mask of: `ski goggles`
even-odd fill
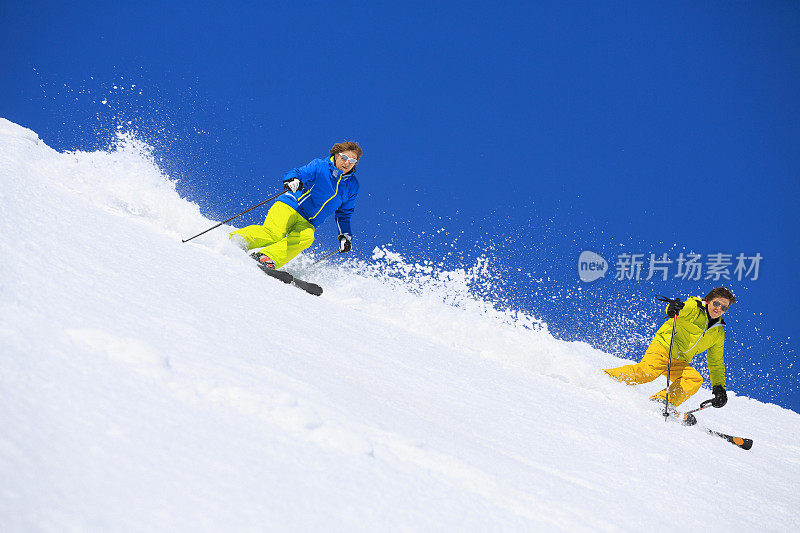
[[[349,157],[342,153],[337,154],[346,162],[351,164],[355,164],[357,163],[357,159]]]
[[[720,301],[715,300],[711,302],[714,307],[720,309],[724,312],[726,312],[729,308],[729,306],[724,305],[719,302]]]

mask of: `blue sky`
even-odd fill
[[[741,299],[729,315],[728,382],[733,390],[799,410],[797,339],[800,245],[796,210],[800,173],[800,5],[794,2],[540,3],[233,2],[200,7],[188,2],[70,3],[28,2],[0,6],[0,115],[34,130],[57,149],[90,149],[105,146],[119,125],[150,141],[185,195],[198,202],[209,216],[220,218],[271,195],[284,171],[320,156],[337,140],[358,139],[366,152],[358,170],[363,191],[354,217],[355,255],[368,259],[374,247],[389,244],[408,257],[468,265],[482,252],[504,276],[492,298],[544,316],[555,333],[638,359],[661,315],[651,296],[703,294],[716,284],[728,284]],[[621,253],[676,257],[681,253],[763,255],[758,280],[614,280],[614,262]],[[577,258],[582,250],[594,250],[612,264],[606,277],[588,285],[578,279]],[[318,231],[319,251],[336,246],[334,224]],[[257,222],[264,213],[252,213],[241,224]]]

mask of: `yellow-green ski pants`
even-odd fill
[[[267,255],[275,264],[276,268],[282,267],[306,248],[310,247],[314,240],[315,227],[291,207],[281,202],[276,202],[269,210],[262,225],[251,225],[231,232],[230,237],[237,235],[243,238],[248,250],[259,248],[258,252]]]
[[[668,365],[668,349],[653,341],[640,362],[611,369],[606,369],[605,373],[616,380],[632,385],[651,382],[661,376],[666,376]],[[673,359],[670,366],[670,374],[669,401],[671,405],[678,406],[698,391],[702,385],[703,379],[700,373],[684,361]],[[665,388],[650,398],[664,400],[667,393]]]

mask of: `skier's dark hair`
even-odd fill
[[[334,144],[330,151],[331,155],[335,155],[342,152],[347,151],[354,151],[357,155],[357,160],[363,155],[363,151],[358,143],[353,141],[344,141],[339,143]]]
[[[736,302],[736,298],[730,290],[725,287],[718,287],[713,289],[705,296],[704,300],[707,302],[711,302],[715,298],[719,297],[727,299],[731,304]]]

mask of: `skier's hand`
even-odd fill
[[[297,177],[293,178],[287,179],[283,181],[284,187],[285,189],[289,190],[294,193],[299,190],[303,189],[303,182]]]
[[[712,390],[714,397],[712,401],[712,406],[716,408],[720,408],[724,406],[727,402],[727,393],[725,387],[721,385],[715,385]]]
[[[345,253],[351,251],[351,236],[347,234],[341,234],[338,236],[339,242],[339,253]]]
[[[667,317],[672,318],[678,314],[685,304],[678,298],[674,299],[676,300],[671,301],[667,309]]]

